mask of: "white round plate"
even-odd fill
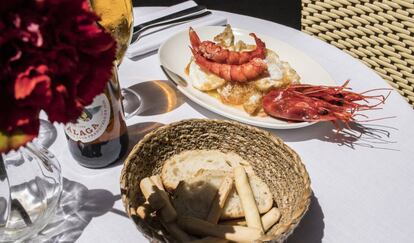
[[[217,99],[203,92],[196,89],[191,85],[191,81],[185,71],[186,66],[189,62],[192,55],[189,47],[190,45],[188,34],[188,30],[177,33],[164,42],[159,49],[158,55],[161,65],[185,79],[188,85],[184,86],[180,85],[176,86],[185,96],[199,105],[211,111],[231,119],[255,126],[276,129],[290,129],[304,127],[314,124],[314,122],[287,122],[271,117],[259,117],[251,116],[242,110],[223,104]],[[266,47],[276,52],[282,61],[287,61],[297,72],[301,78],[300,83],[323,85],[335,85],[335,83],[328,73],[317,63],[305,54],[286,43],[268,36],[258,33],[255,34],[266,43]],[[222,32],[225,27],[219,26],[207,26],[194,29],[202,40],[212,40],[214,36]],[[249,44],[254,44],[253,38],[249,36],[250,31],[234,28],[232,29],[236,40],[242,40]]]

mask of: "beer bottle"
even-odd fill
[[[96,96],[92,104],[84,108],[84,110],[76,123],[68,123],[65,127],[65,132],[71,154],[81,165],[91,168],[99,168],[104,167],[118,160],[123,157],[127,150],[128,144],[128,137],[121,97],[121,91],[115,66],[112,77],[105,89],[104,93]]]

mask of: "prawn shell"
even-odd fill
[[[301,94],[299,94],[287,89],[278,89],[270,91],[267,95],[264,96],[262,104],[265,112],[272,117],[295,121],[306,121],[310,122],[317,121],[332,121],[346,119],[350,119],[350,117],[340,117],[340,114],[346,114],[343,108],[334,106],[325,101],[311,98]]]
[[[249,33],[254,39],[257,47],[253,50],[247,51],[232,51],[221,46],[211,41],[201,41],[196,32],[190,26],[189,31],[189,35],[190,41],[192,48],[201,54],[205,58],[211,61],[218,63],[235,65],[239,65],[247,63],[252,60],[256,58],[264,59],[266,56],[266,46],[264,42],[260,39],[253,33]]]
[[[350,122],[355,122],[355,116],[362,115],[357,113],[366,110],[377,109],[377,106],[384,103],[388,96],[378,95],[364,95],[369,92],[387,89],[379,89],[369,90],[362,93],[351,92],[348,87],[349,79],[341,86],[323,86],[304,84],[294,84],[282,89],[275,89],[269,92],[263,99],[263,107],[265,112],[271,116],[284,119],[296,121],[331,121],[339,130],[337,120],[347,124]],[[377,104],[368,104],[368,100],[376,100]]]
[[[223,64],[213,62],[209,60],[204,57],[196,50],[190,47],[196,62],[204,71],[210,72],[228,81],[243,82],[247,82],[252,80],[258,77],[267,71],[267,65],[262,59],[256,58],[253,59],[247,63],[239,65]]]

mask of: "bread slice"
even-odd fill
[[[263,182],[260,178],[246,170],[251,188],[252,188],[253,194],[260,214],[266,213],[271,209],[273,204],[273,200],[272,195],[269,188],[266,183]],[[238,195],[235,187],[234,186],[228,197],[226,202],[220,219],[228,219],[244,217],[245,215],[241,205],[240,197]]]
[[[172,197],[172,201],[175,208],[179,216],[189,216],[194,217],[205,220],[207,217],[212,203],[224,178],[227,174],[232,172],[227,172],[219,170],[205,170],[201,169],[191,178],[181,181],[178,185]]]
[[[213,170],[232,171],[231,164],[227,160],[226,154],[218,150],[188,150],[190,151],[185,151],[173,156],[164,162],[161,173],[161,178],[166,190],[172,192],[178,185],[180,181],[189,179],[195,175],[200,169],[209,170]]]
[[[212,202],[223,180],[232,171],[210,170],[201,169],[193,177],[180,182],[173,195],[173,204],[176,210],[179,215],[197,217],[195,218],[206,219]],[[263,214],[270,210],[273,204],[272,196],[268,187],[261,179],[253,174],[248,174],[249,181],[260,213]],[[240,199],[234,186],[228,197],[220,219],[229,219],[244,217],[244,212],[241,205]]]
[[[225,154],[227,163],[229,163],[232,168],[232,169],[238,166],[243,166],[245,169],[247,174],[254,174],[254,172],[253,168],[248,161],[247,161],[242,158],[237,154],[233,152],[229,152]]]

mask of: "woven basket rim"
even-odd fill
[[[242,127],[253,130],[262,134],[280,146],[287,150],[295,156],[295,161],[294,165],[302,177],[304,184],[304,192],[300,201],[301,207],[297,208],[292,214],[293,215],[289,223],[284,225],[273,235],[277,241],[282,240],[282,241],[288,237],[298,225],[300,221],[307,211],[309,207],[311,198],[312,191],[310,185],[310,179],[307,170],[300,157],[296,152],[283,142],[283,140],[275,135],[269,132],[259,128],[233,121],[215,119],[197,118],[186,119],[171,123],[165,125],[155,129],[144,136],[133,148],[125,160],[120,177],[120,182],[121,198],[125,209],[129,217],[131,218],[131,210],[133,210],[132,206],[129,205],[129,201],[125,192],[127,191],[127,184],[126,177],[131,160],[134,154],[142,148],[146,142],[152,138],[156,134],[164,130],[190,122],[223,123],[239,127]]]

